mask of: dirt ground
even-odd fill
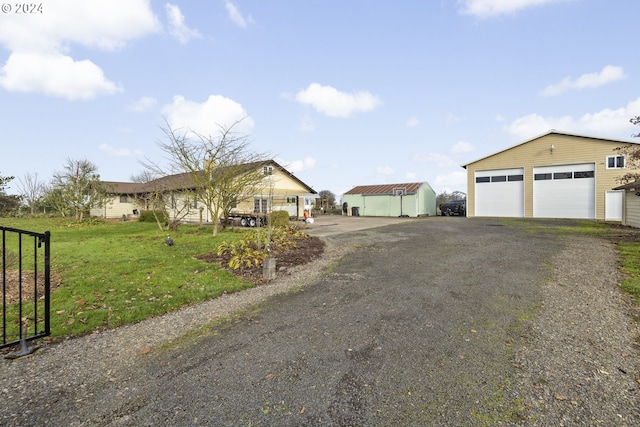
[[[286,272],[287,269],[308,263],[317,259],[324,253],[325,247],[325,242],[319,238],[314,236],[294,238],[295,247],[284,250],[275,246],[272,247],[273,256],[277,259],[276,263],[276,267],[279,273]],[[215,263],[228,270],[238,277],[251,282],[257,285],[263,284],[267,281],[263,276],[263,263],[249,267],[244,266],[236,270],[231,269],[228,265],[230,256],[219,256],[214,252],[196,257],[206,262]]]

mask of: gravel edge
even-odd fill
[[[566,239],[564,248],[551,259],[552,277],[542,288],[543,303],[530,331],[534,338],[526,340],[529,345],[518,352],[516,362],[522,369],[522,388],[528,421],[527,425],[554,426],[582,425],[631,426],[640,425],[640,353],[637,345],[640,330],[632,315],[639,310],[631,302],[631,298],[620,289],[619,284],[624,277],[618,268],[619,263],[615,245],[603,239],[584,236],[571,236]]]

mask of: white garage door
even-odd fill
[[[513,169],[507,169],[480,171],[475,171],[475,215],[480,216],[503,217],[524,217],[524,172],[523,168],[515,168]]]
[[[537,167],[533,168],[533,216],[541,218],[568,218],[595,219],[595,164],[585,164]]]

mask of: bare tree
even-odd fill
[[[56,172],[54,174],[50,190],[50,198],[63,215],[68,212],[74,215],[77,220],[83,220],[85,212],[89,211],[92,206],[100,204],[104,197],[104,191],[96,165],[86,159],[82,160],[76,160],[69,158],[62,171]]]
[[[264,177],[261,166],[266,156],[249,151],[249,139],[246,135],[238,136],[232,131],[239,121],[228,127],[219,126],[219,135],[215,137],[206,137],[190,130],[173,129],[167,122],[163,130],[166,138],[158,145],[167,156],[174,174],[183,174],[188,177],[188,183],[181,188],[194,190],[193,196],[205,206],[213,222],[213,235],[217,235],[219,228],[219,218],[225,217],[240,198],[253,195]],[[144,165],[156,174],[165,175],[168,174],[155,163],[148,162]]]
[[[617,179],[620,183],[625,184],[640,180],[640,173],[637,172],[640,170],[640,149],[637,145],[630,144],[615,148],[619,153],[624,156],[625,162],[624,167],[629,171]],[[640,126],[640,116],[636,116],[629,119],[632,124]],[[640,138],[640,133],[630,135],[634,137]]]
[[[24,177],[19,179],[18,191],[19,191],[29,207],[32,215],[34,214],[38,204],[42,199],[45,190],[45,186],[44,182],[39,181],[37,172],[34,174],[26,173]]]

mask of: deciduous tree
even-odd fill
[[[67,162],[64,166],[62,171],[55,172],[49,190],[48,198],[49,202],[59,210],[63,216],[67,214],[74,215],[76,219],[81,221],[84,217],[85,213],[89,212],[90,208],[102,203],[105,193],[96,165],[86,159],[80,160],[75,160],[68,157]]]
[[[620,183],[625,184],[640,180],[640,157],[640,147],[634,144],[628,144],[615,148],[619,153],[625,156],[625,169],[628,171],[623,175],[617,178]],[[640,116],[635,116],[630,119],[630,122],[635,125],[640,125]],[[633,137],[640,137],[640,133],[630,135]]]
[[[235,134],[234,127],[240,122],[236,122],[229,127],[219,126],[219,133],[217,137],[205,136],[190,130],[173,129],[168,123],[164,129],[165,138],[158,145],[167,156],[170,163],[170,171],[166,171],[156,163],[148,162],[144,165],[156,175],[185,174],[190,178],[188,187],[195,190],[194,197],[205,206],[213,222],[213,235],[217,234],[219,227],[218,218],[225,217],[240,199],[258,192],[264,177],[262,165],[266,159],[264,155],[252,152],[249,148],[248,136]]]

